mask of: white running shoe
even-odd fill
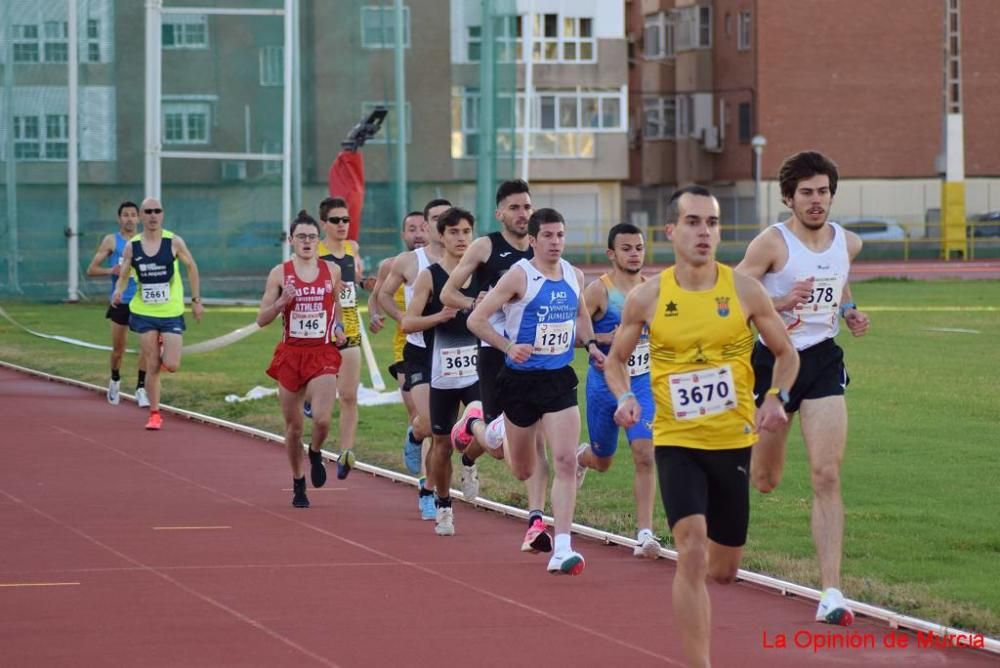
[[[110,380],[107,392],[107,401],[113,405],[118,405],[120,401],[120,381]]]
[[[145,387],[141,387],[136,389],[135,394],[135,399],[138,407],[143,408],[149,407],[150,403]]]
[[[453,518],[453,509],[450,507],[439,508],[436,509],[436,518],[435,533],[440,536],[451,536],[455,534],[455,530]]]
[[[849,626],[853,623],[854,615],[848,606],[841,592],[835,588],[828,588],[823,593],[820,600],[816,614],[816,621],[842,626]]]
[[[582,555],[571,550],[562,553],[554,554],[550,559],[547,566],[547,571],[553,574],[557,574],[578,575],[582,573],[585,567],[585,562]]]
[[[461,470],[461,487],[465,501],[472,501],[478,496],[480,487],[480,481],[477,466],[474,462],[471,466],[462,465]]]
[[[643,538],[639,540],[633,551],[633,555],[638,558],[657,559],[660,555],[661,545],[657,540],[653,534],[646,534]]]
[[[585,477],[589,469],[579,463],[579,458],[591,446],[587,443],[581,443],[578,448],[576,458],[576,484],[578,489],[582,487]]]

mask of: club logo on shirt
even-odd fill
[[[506,251],[508,252],[502,252],[498,254],[500,256],[498,257],[504,258],[510,255],[511,253],[511,251]]]
[[[717,308],[717,312],[720,317],[726,317],[730,314],[729,301],[729,297],[716,297]]]
[[[664,316],[667,317],[679,316],[678,307],[673,301],[669,301],[665,306]]]

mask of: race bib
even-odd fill
[[[163,304],[168,302],[170,298],[170,283],[156,283],[154,284],[141,284],[142,294],[142,301],[147,304]]]
[[[573,341],[574,321],[568,321],[557,323],[539,323],[536,327],[536,335],[533,347],[533,353],[540,355],[555,355],[563,353],[570,349]]]
[[[668,378],[674,415],[677,420],[688,420],[721,413],[736,408],[737,398],[730,365],[720,367],[704,369],[688,373],[670,374]]]
[[[342,282],[340,291],[339,292],[339,300],[342,308],[351,308],[356,306],[357,301],[355,284],[352,282]]]
[[[643,341],[638,344],[633,352],[630,356],[627,365],[630,376],[638,376],[650,372],[650,347],[648,341]]]
[[[470,345],[461,347],[445,348],[440,351],[441,360],[442,378],[456,378],[473,376],[477,375],[478,345]]]
[[[841,299],[842,287],[840,278],[834,277],[814,277],[812,294],[807,302],[793,309],[797,314],[810,313],[829,313],[837,310]]]
[[[322,338],[326,335],[327,329],[327,315],[325,311],[309,312],[304,312],[292,311],[289,326],[289,334],[291,337],[304,339],[317,339]]]

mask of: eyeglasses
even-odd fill
[[[308,242],[313,242],[319,239],[319,234],[312,234],[298,233],[294,235],[293,234],[293,238],[299,241]]]
[[[328,217],[327,222],[334,224],[340,224],[338,223],[349,224],[351,219],[347,216],[340,217],[336,216]]]
[[[146,208],[148,209],[144,209],[144,213],[149,214],[160,214],[164,211],[163,210],[162,208]]]

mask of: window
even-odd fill
[[[203,14],[165,14],[162,25],[162,48],[167,49],[205,49],[208,45],[208,29],[207,16]]]
[[[38,25],[22,25],[12,25],[13,39],[13,61],[16,63],[35,63],[40,62]]]
[[[705,48],[711,48],[712,42],[711,24],[712,10],[710,6],[688,6],[673,11],[676,28],[676,47],[677,51]]]
[[[282,85],[284,75],[283,52],[283,47],[279,46],[266,46],[259,49],[259,57],[260,85],[265,87],[278,86]]]
[[[644,25],[643,52],[646,59],[659,59],[674,57],[674,25],[672,15],[666,12],[659,13],[647,16]]]
[[[693,110],[693,100],[691,95],[683,94],[679,94],[676,99],[677,123],[676,137],[681,138],[687,137],[692,133],[694,125]]]
[[[751,47],[751,12],[740,12],[739,17],[738,32],[737,47],[739,51],[749,50]]]
[[[497,16],[494,22],[494,41],[496,52],[496,61],[501,62],[522,62],[521,21],[521,16]],[[466,40],[467,48],[467,61],[472,62],[477,62],[481,60],[482,40],[482,26],[478,25],[467,26]]]
[[[43,53],[45,62],[54,63],[64,63],[68,62],[68,23],[57,21],[46,21],[43,26],[44,30],[44,42]]]
[[[14,151],[15,159],[24,160],[41,159],[41,146],[39,128],[39,120],[37,116],[14,116],[13,120],[14,126]]]
[[[100,22],[95,19],[88,19],[87,24],[86,47],[87,51],[86,62],[101,62],[100,32]]]
[[[15,144],[14,149],[15,160],[66,160],[68,155],[68,116],[64,114],[47,114],[43,116],[17,116],[13,118]],[[44,132],[42,126],[42,119],[44,119]]]
[[[183,144],[208,144],[210,140],[210,135],[209,131],[212,107],[211,103],[207,101],[163,101],[163,118],[162,123],[164,143]]]
[[[675,139],[677,118],[676,113],[676,99],[672,97],[647,97],[643,99],[643,138],[648,140],[665,139]]]
[[[362,45],[364,48],[375,49],[383,48],[390,49],[395,47],[395,9],[391,7],[363,6],[361,10]],[[404,25],[403,40],[404,48],[410,48],[410,11],[408,6],[403,6],[403,13]]]
[[[266,175],[278,175],[282,174],[282,162],[279,160],[269,160],[261,163],[262,167],[262,173]],[[280,154],[282,151],[281,141],[265,140],[262,143],[261,152],[268,154]]]
[[[46,114],[46,130],[44,154],[46,159],[57,160],[64,160],[68,158],[68,115],[58,114]]]
[[[752,134],[752,126],[751,107],[750,103],[745,102],[738,105],[738,138],[741,143],[750,143]]]
[[[246,179],[246,161],[240,160],[227,160],[221,162],[221,177],[223,181],[240,181]]]
[[[383,130],[367,141],[368,144],[380,144],[397,143],[399,135],[399,115],[396,111],[395,102],[366,101],[362,103],[362,114],[365,118],[374,111],[376,106],[384,106],[389,110],[382,129]],[[412,120],[411,105],[407,102],[405,106],[406,114],[406,133],[405,142],[410,144],[412,136]]]
[[[535,62],[596,62],[596,41],[593,31],[593,19],[582,17],[563,17],[560,21],[560,14],[535,14],[533,31],[534,47],[533,57]]]

